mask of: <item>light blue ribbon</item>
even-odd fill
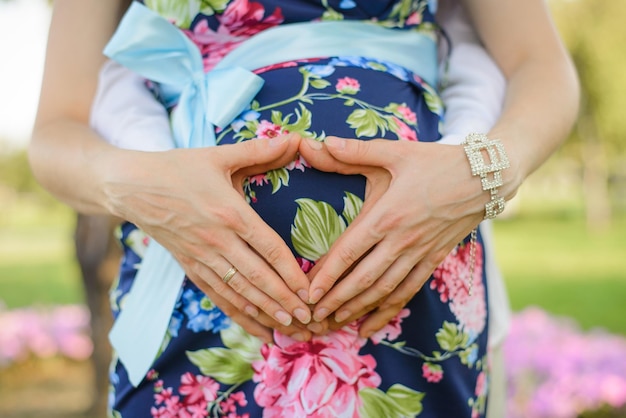
[[[417,74],[433,87],[437,81],[437,49],[435,41],[428,35],[410,30],[393,30],[375,24],[357,21],[309,22],[283,25],[263,31],[244,42],[222,59],[214,69],[205,74],[201,55],[196,45],[181,31],[161,16],[137,2],[133,2],[103,53],[146,78],[163,84],[167,102],[178,104],[172,115],[172,129],[176,146],[182,148],[213,146],[215,142],[214,126],[225,127],[249,105],[263,85],[263,80],[250,71],[282,62],[319,57],[352,56],[369,57],[399,65]],[[185,276],[184,271],[169,252],[153,240],[147,249],[137,276],[110,334],[110,341],[127,370],[130,383],[137,387],[150,368],[160,349]]]

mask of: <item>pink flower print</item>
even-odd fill
[[[360,83],[356,79],[349,77],[343,77],[338,80],[335,87],[337,92],[344,94],[357,94],[360,90]]]
[[[262,120],[258,125],[255,133],[258,140],[259,139],[267,139],[276,137],[282,134],[288,133],[288,131],[283,129],[282,127],[275,124],[267,120]]]
[[[150,411],[151,412],[151,416],[155,418],[168,418],[172,417],[165,407],[155,408],[157,407],[152,407]]]
[[[478,397],[486,395],[488,386],[487,383],[487,379],[486,375],[484,371],[481,371],[478,376],[477,378],[475,390],[475,395]]]
[[[415,13],[410,14],[406,21],[406,25],[417,25],[421,23],[422,21],[422,14],[418,12],[413,12]]]
[[[307,259],[300,257],[296,257],[296,261],[297,261],[301,269],[304,273],[308,273],[313,267],[315,263]]]
[[[269,181],[266,174],[260,174],[249,177],[249,183],[252,184],[256,185],[261,186],[268,183]]]
[[[392,129],[396,134],[400,140],[411,141],[418,141],[417,137],[416,132],[405,123],[397,117],[393,116],[392,119],[393,123],[392,125]],[[395,130],[393,128],[395,124]]]
[[[275,331],[275,345],[263,345],[262,350],[263,360],[253,363],[254,374],[253,381],[258,382],[254,394],[257,403],[265,408],[264,417],[306,416],[325,417],[335,417],[339,415],[347,417],[358,417],[358,409],[361,404],[358,391],[365,387],[377,387],[381,381],[380,376],[375,372],[376,360],[370,355],[361,356],[357,353],[367,340],[359,337],[356,327],[345,327],[340,330],[323,336],[316,337],[308,342],[298,342]]]
[[[155,400],[157,405],[159,405],[163,404],[173,396],[173,389],[171,388],[163,389],[163,381],[159,380],[155,385],[154,387],[156,392],[154,395]]]
[[[301,156],[297,156],[299,157],[294,160],[284,167],[290,171],[296,169],[300,170],[301,172],[305,172],[305,168],[310,168],[310,164]]]
[[[247,400],[243,391],[233,393],[222,402],[220,404],[220,408],[223,413],[227,413],[236,415],[237,405],[243,407],[247,405]]]
[[[409,107],[404,104],[397,106],[396,110],[400,115],[402,119],[408,123],[414,125],[417,123],[417,118],[415,112],[412,111]]]
[[[409,309],[402,309],[391,321],[380,330],[374,334],[370,338],[374,344],[379,344],[383,340],[393,341],[398,338],[402,331],[401,325],[402,319],[407,317],[411,314]]]
[[[234,0],[229,3],[227,8],[219,19],[221,25],[218,29],[218,33],[238,36],[250,37],[262,31],[280,24],[284,19],[280,8],[276,7],[273,13],[265,18],[264,17],[266,13],[264,7],[261,3],[247,0]]]
[[[483,248],[480,243],[476,243],[475,264],[472,291],[472,296],[469,295],[469,288],[468,277],[470,273],[470,245],[466,244],[458,246],[453,250],[435,270],[430,285],[430,289],[437,290],[443,303],[449,303],[451,312],[455,315],[459,323],[465,331],[479,333],[484,329],[486,322],[486,313],[485,290],[481,280],[483,269]]]
[[[157,401],[157,406],[164,402],[164,405],[158,408],[154,407],[151,408],[151,415],[154,417],[164,418],[168,418],[187,417],[188,416],[183,405],[180,401],[180,397],[178,396],[169,396],[162,402]],[[165,392],[167,391],[171,395],[171,388],[168,388]]]
[[[422,373],[427,382],[433,383],[437,383],[441,381],[443,377],[443,370],[441,366],[426,362],[422,366]]]
[[[154,369],[150,369],[146,376],[146,378],[147,380],[152,381],[158,379],[158,372]],[[161,383],[162,385],[162,380]],[[155,388],[156,390],[156,387]]]
[[[200,402],[190,405],[186,405],[186,414],[181,413],[180,416],[183,416],[191,418],[204,418],[208,416],[209,412],[207,407],[208,405],[206,401],[198,401]]]
[[[203,401],[211,402],[217,398],[217,392],[219,388],[219,384],[210,377],[201,375],[193,375],[190,371],[181,376],[181,384],[179,388],[179,392],[181,395],[186,396],[185,401],[186,404],[194,404],[199,401]]]
[[[204,60],[205,71],[212,69],[222,58],[244,41],[257,33],[282,23],[283,19],[281,10],[278,6],[272,14],[264,18],[265,10],[261,3],[244,0],[232,0],[223,14],[216,16],[220,26],[215,31],[210,28],[206,19],[199,20],[191,30],[184,30],[185,34],[197,45]]]

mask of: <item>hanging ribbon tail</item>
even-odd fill
[[[148,246],[140,268],[130,292],[123,303],[123,307],[113,326],[109,336],[110,341],[120,360],[126,368],[130,383],[137,388],[152,365],[160,350],[169,325],[171,315],[182,286],[185,275],[184,271],[170,253],[153,239]]]

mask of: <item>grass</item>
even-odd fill
[[[5,207],[0,216],[0,297],[9,309],[36,304],[54,304],[77,303],[82,302],[82,290],[79,270],[75,262],[72,237],[73,215],[69,209],[56,205],[49,207],[41,207],[26,201],[21,201],[10,207]]]
[[[537,305],[552,313],[574,317],[585,329],[599,326],[626,336],[626,217],[618,218],[610,230],[594,234],[588,232],[581,215],[556,210],[546,213],[538,213],[532,210],[510,219],[498,220],[494,225],[497,245],[496,252],[509,291],[512,310],[520,310],[529,305]],[[73,260],[73,244],[72,240],[73,214],[66,208],[47,209],[43,211],[20,203],[14,210],[0,211],[0,298],[10,308],[39,304],[74,303],[82,302],[82,290],[79,272]]]
[[[610,230],[597,233],[589,233],[582,217],[558,216],[547,216],[545,214],[495,222],[494,227],[497,245],[497,255],[508,289],[513,310],[519,310],[529,305],[537,305],[555,314],[573,316],[583,328],[601,327],[626,335],[626,218],[616,219]]]

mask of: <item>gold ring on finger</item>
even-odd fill
[[[237,272],[237,270],[233,265],[226,273],[222,278],[222,279],[224,283],[228,283],[233,277]]]

